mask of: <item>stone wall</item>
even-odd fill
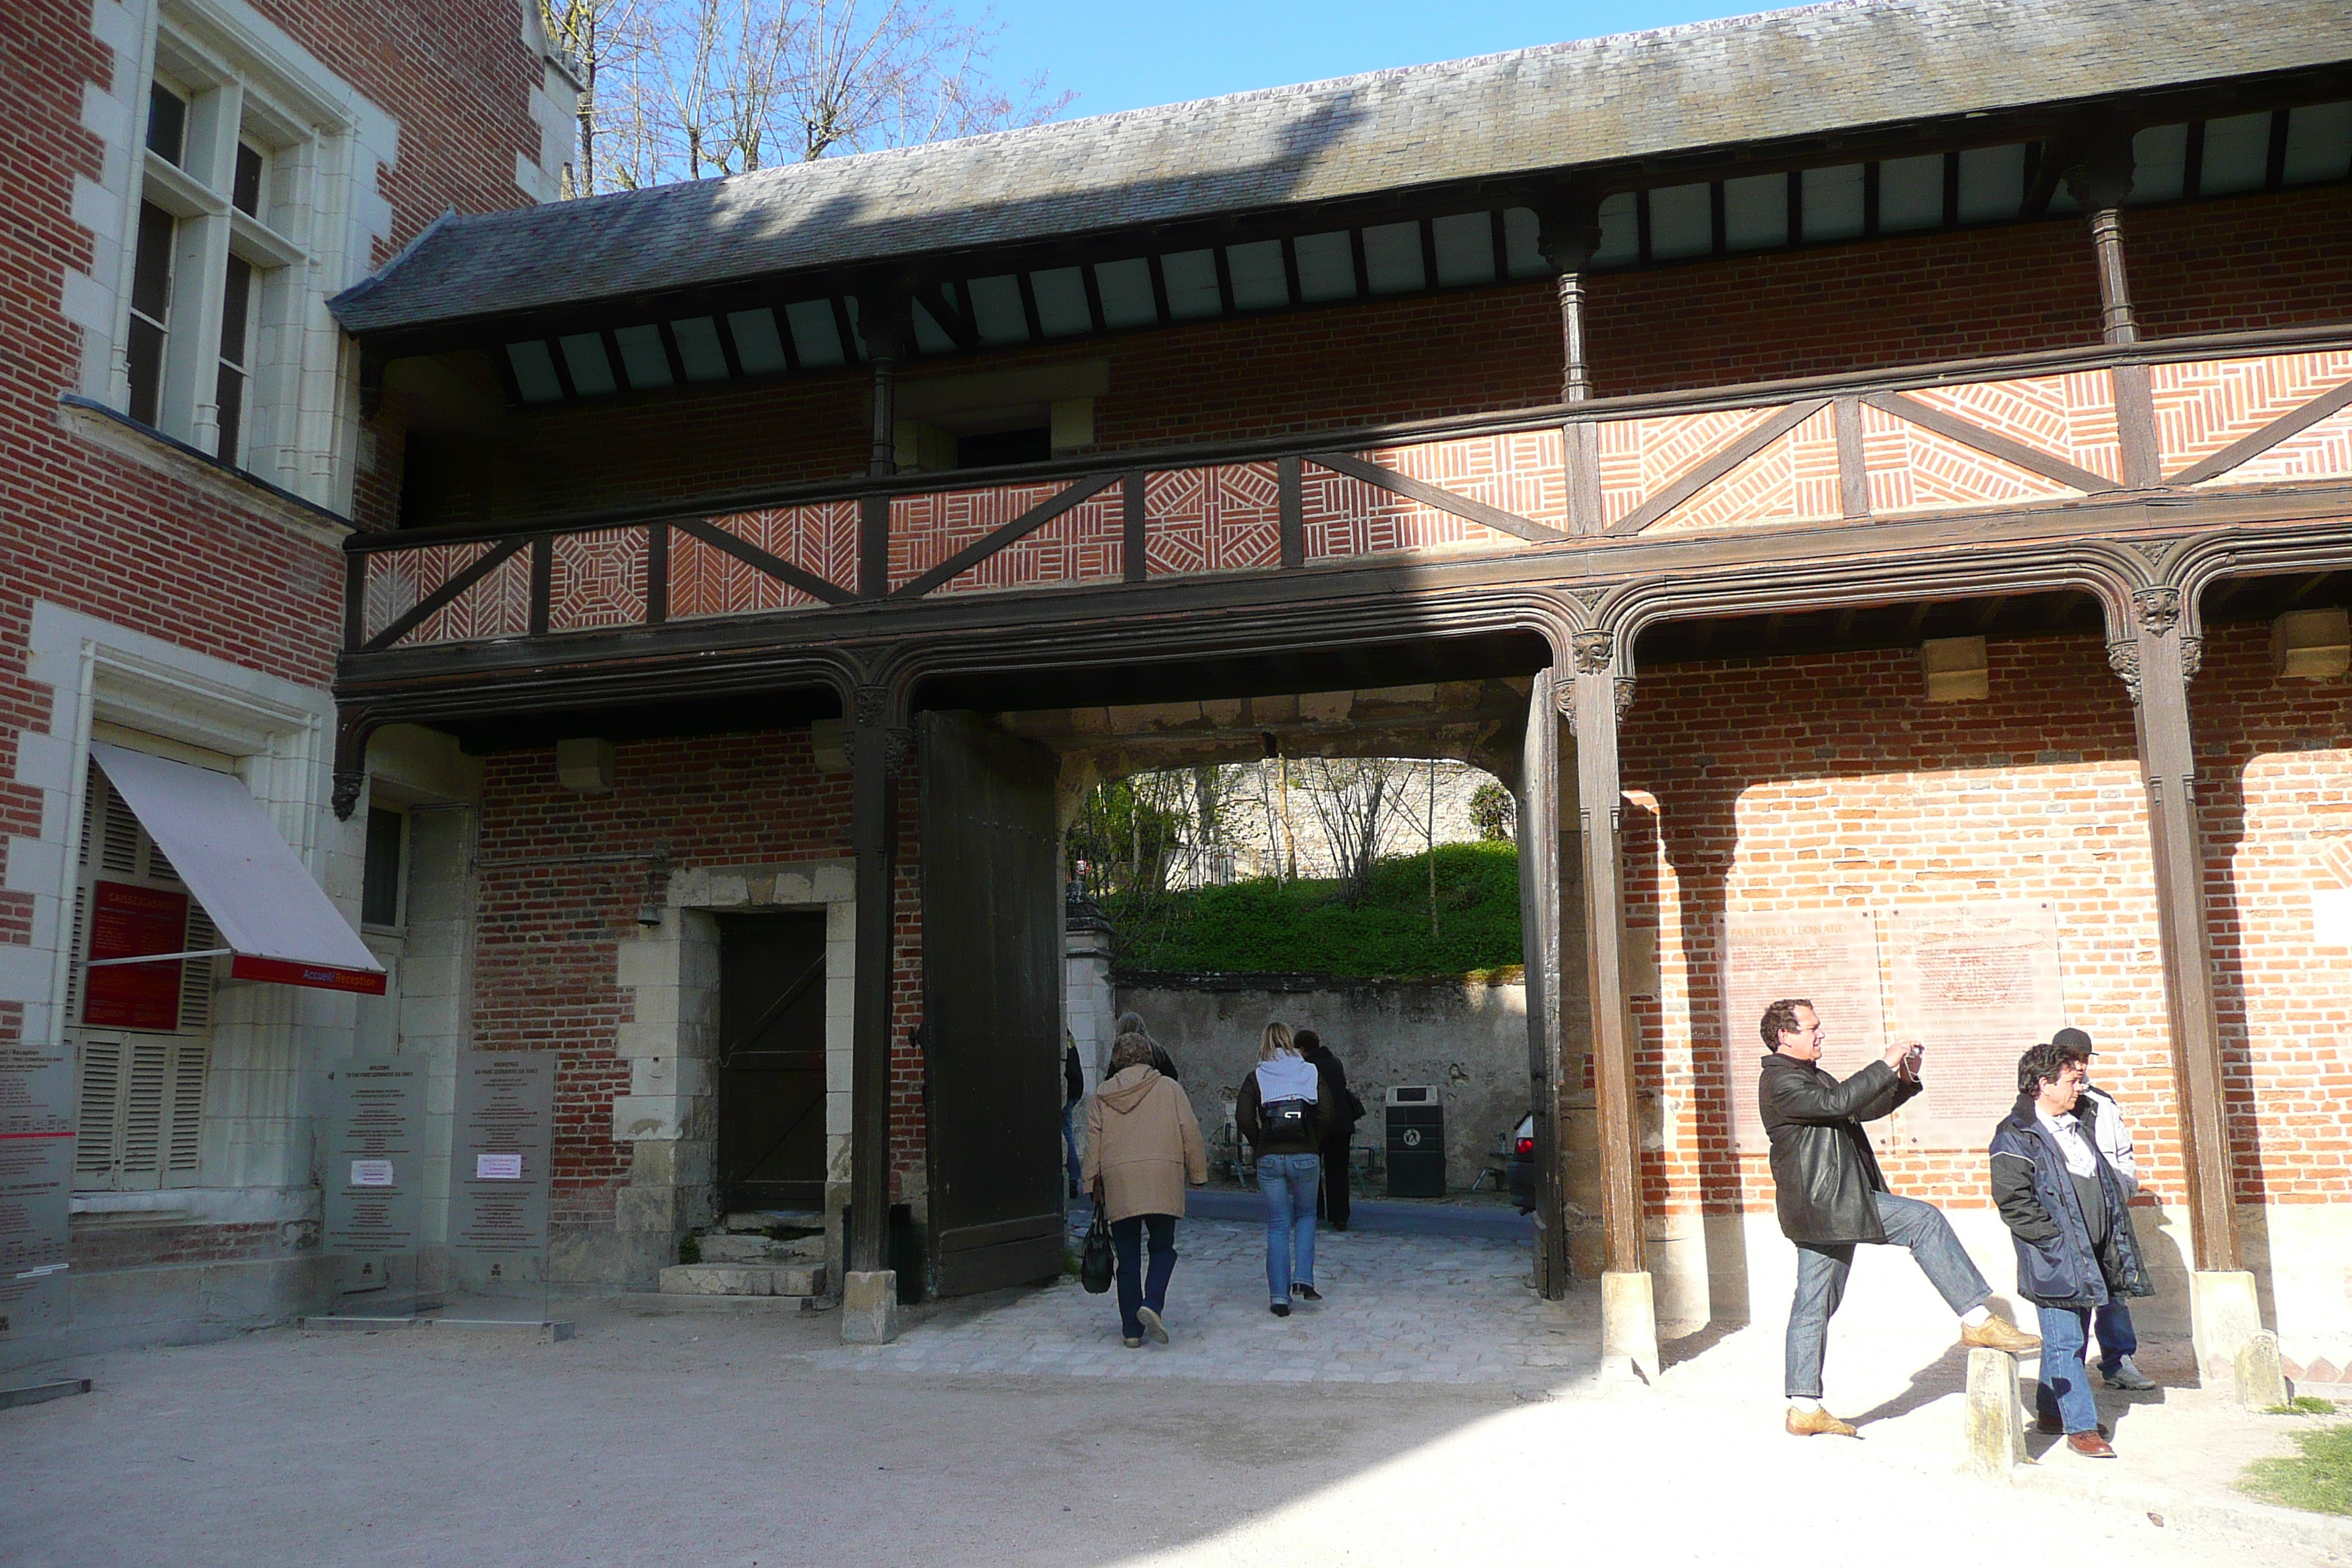
[[[1383,1139],[1382,1102],[1389,1087],[1432,1085],[1439,1088],[1446,1115],[1447,1184],[1453,1191],[1467,1188],[1500,1140],[1530,1110],[1525,988],[1522,984],[1265,975],[1209,976],[1130,975],[1118,980],[1118,1005],[1139,1014],[1174,1059],[1212,1148],[1244,1078],[1256,1062],[1262,1028],[1271,1019],[1317,1030],[1339,1058],[1370,1115],[1356,1132],[1359,1147]]]

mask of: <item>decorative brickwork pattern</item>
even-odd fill
[[[1838,448],[1832,411],[1823,408],[1683,503],[1643,531],[1705,531],[1770,523],[1834,521],[1843,515]]]
[[[1988,431],[2122,484],[2123,469],[2111,372],[2096,371],[1916,389],[1907,395]]]
[[[761,551],[845,589],[856,586],[859,510],[856,500],[729,514],[710,519],[712,524]],[[682,531],[671,534],[669,614],[675,618],[753,613],[799,607],[820,602],[812,595]]]
[[[552,541],[549,628],[557,632],[643,624],[646,608],[646,536],[643,530],[624,529],[559,536]]]
[[[2316,396],[2352,380],[2352,352],[2332,352],[2164,363],[2150,367],[2150,378],[2161,462],[2169,474],[2210,458]],[[2246,482],[2234,471],[2216,482]]]
[[[1369,449],[1354,456],[1448,492],[1566,531],[1566,493],[1561,436],[1554,428]],[[1402,551],[1511,547],[1517,539],[1436,507],[1319,468],[1309,460],[1304,471],[1305,560],[1312,562]]]
[[[1173,470],[1149,476],[1146,489],[1148,573],[1153,576],[1223,571],[1269,569],[1279,565],[1281,556],[1278,488],[1275,466],[1269,462]]]
[[[1622,521],[1678,479],[1770,418],[1777,409],[1769,406],[1604,422],[1598,429],[1602,517],[1610,524]]]
[[[2082,491],[1867,405],[1861,411],[1870,511],[1876,516],[1972,507],[2010,505],[2078,496]]]
[[[938,593],[1118,580],[1123,572],[1123,510],[1115,489],[1076,504],[942,584]],[[903,586],[1067,489],[1062,482],[969,490],[950,490],[895,499],[890,505],[891,586]]]

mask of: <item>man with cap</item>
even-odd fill
[[[2059,1029],[2051,1041],[2068,1062],[2078,1064],[2083,1074],[2080,1094],[2095,1107],[2091,1121],[2095,1142],[2119,1183],[2126,1205],[2137,1188],[2137,1171],[2133,1143],[2119,1107],[2112,1096],[2088,1083],[2087,1070],[2094,1048],[2089,1035],[2078,1028]],[[2100,1370],[2108,1387],[2135,1392],[2153,1391],[2159,1385],[2138,1370],[2133,1360],[2138,1345],[2127,1300],[2117,1295],[2095,1310],[2094,1333],[2100,1349]]]

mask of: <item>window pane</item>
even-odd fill
[[[1215,317],[1223,312],[1213,253],[1206,249],[1167,254],[1160,260],[1171,318],[1179,320]]]
[[[1092,321],[1081,274],[1076,267],[1034,271],[1031,277],[1041,324],[1046,337],[1077,335],[1091,331]]]
[[[1157,321],[1157,310],[1151,285],[1149,262],[1140,257],[1096,265],[1095,272],[1108,327],[1119,328],[1150,325]]]
[[[1803,171],[1801,180],[1803,238],[1812,241],[1844,239],[1859,237],[1864,231],[1864,165],[1854,164]]]
[[[2183,193],[2188,127],[2184,123],[2142,129],[2133,139],[2134,183],[2130,199],[2136,203],[2173,200]]]
[[[1433,221],[1438,285],[1452,287],[1494,281],[1494,249],[1491,215],[1486,212],[1444,216]]]
[[[237,148],[231,201],[236,207],[250,216],[258,216],[263,161],[261,153],[250,144],[240,142]]]
[[[223,361],[242,368],[247,364],[247,331],[253,280],[253,268],[244,258],[232,254],[227,261],[223,308],[223,321],[220,353]]]
[[[218,433],[217,457],[224,462],[241,465],[242,401],[247,377],[240,369],[224,361],[219,367],[215,391]]]
[[[396,812],[374,807],[369,814],[363,874],[362,916],[362,923],[387,926],[400,923],[400,876],[404,816]]]
[[[184,156],[187,107],[185,101],[158,82],[151,87],[150,118],[146,143],[147,147],[175,165],[181,164]]]
[[[142,424],[153,426],[157,418],[164,334],[157,325],[133,315],[130,322],[127,350],[130,383],[130,417]]]
[[[562,385],[556,375],[551,352],[543,341],[533,340],[507,345],[506,352],[520,399],[526,403],[542,403],[557,401],[562,397]]]
[[[701,383],[727,379],[730,374],[715,321],[706,316],[672,321],[672,331],[688,382]]]
[[[131,296],[131,308],[162,326],[168,324],[175,219],[162,208],[151,203],[142,203]]]
[[[629,384],[635,389],[667,387],[672,383],[667,354],[661,342],[658,328],[646,323],[616,329],[615,335]]]
[[[1896,233],[1940,226],[1943,220],[1944,156],[1933,153],[1882,162],[1878,228],[1883,233]]]
[[[1727,249],[1745,250],[1777,247],[1788,243],[1788,176],[1782,174],[1731,179],[1724,182],[1725,205],[1725,237]]]
[[[1376,295],[1414,291],[1425,287],[1419,223],[1410,222],[1367,227],[1362,232],[1370,291]]]
[[[763,308],[730,313],[727,321],[737,348],[739,363],[746,374],[764,374],[785,371],[789,366],[772,310]]]
[[[1703,183],[1652,190],[1648,193],[1651,214],[1652,258],[1660,260],[1709,254],[1713,247],[1713,228],[1710,206],[1710,186]]]
[[[964,287],[982,342],[993,344],[1026,342],[1029,336],[1017,279],[1010,275],[971,279]],[[811,301],[789,306],[796,347],[803,363],[838,363],[841,356],[829,301]],[[813,342],[825,344],[821,356],[813,351]]]
[[[2285,151],[2284,178],[2290,184],[2344,178],[2352,169],[2352,101],[2299,107],[2291,111]]]
[[[1596,268],[1633,262],[1639,258],[1639,221],[1636,194],[1622,191],[1605,197],[1597,210],[1602,237],[1591,262]]]
[[[577,333],[562,336],[558,342],[575,393],[582,396],[605,395],[617,390],[617,384],[600,333]]]
[[[1288,289],[1279,241],[1257,241],[1225,247],[1235,305],[1244,310],[1277,308],[1288,304]]]
[[[1302,296],[1308,303],[1352,298],[1357,293],[1349,232],[1343,230],[1299,237],[1294,244],[1300,273]]]
[[[2263,184],[2272,116],[2266,111],[2207,121],[2200,190],[2205,196],[2256,190]]]
[[[2021,143],[2008,146],[1963,150],[1959,155],[1958,216],[1963,223],[2015,218],[2018,215],[2024,195],[2025,148]]]

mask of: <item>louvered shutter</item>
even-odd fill
[[[209,1051],[206,1040],[201,1037],[178,1040],[172,1047],[167,1089],[166,1129],[163,1142],[162,1186],[185,1186],[196,1184],[200,1165],[203,1103]]]
[[[129,1062],[123,1098],[120,1157],[117,1165],[117,1186],[127,1189],[152,1188],[158,1184],[169,1115],[170,1044],[164,1037],[139,1036],[128,1041]]]
[[[113,1188],[120,1135],[124,1043],[114,1037],[84,1038],[80,1047],[81,1070],[75,1167],[76,1185],[82,1188]]]

